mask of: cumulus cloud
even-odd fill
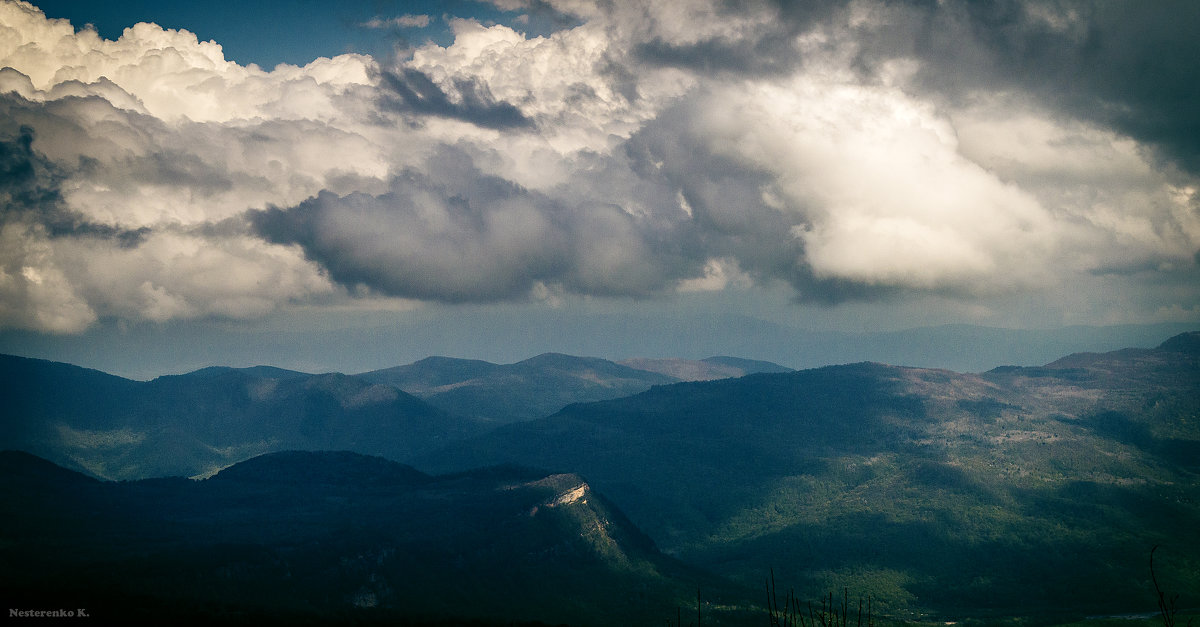
[[[239,318],[263,315],[288,302],[301,302],[335,293],[335,289],[322,270],[304,258],[299,248],[275,246],[245,235],[159,223],[135,228],[96,221],[71,207],[61,187],[72,179],[37,151],[31,127],[24,126],[13,140],[0,140],[0,202],[5,207],[0,217],[0,303],[0,320],[6,326],[57,332],[80,332],[102,317],[158,321],[214,315]]]
[[[447,148],[425,164],[429,174],[408,170],[395,178],[388,193],[377,195],[324,193],[288,209],[274,208],[249,214],[257,232],[273,243],[300,245],[310,257],[328,269],[334,279],[349,285],[360,285],[391,295],[452,302],[525,299],[550,286],[578,293],[636,296],[658,292],[670,286],[688,262],[669,246],[654,240],[656,229],[615,205],[558,198],[523,188],[478,170],[467,154]]]
[[[1182,61],[1140,77],[1125,59],[1150,59],[1134,35],[1142,30],[1172,58],[1189,59],[1196,42],[1176,26],[1159,30],[1165,11],[1118,4],[994,2],[936,6],[920,3],[641,2],[497,1],[504,11],[556,11],[563,28],[539,37],[466,18],[447,18],[452,44],[426,43],[391,61],[348,54],[269,71],[224,60],[219,44],[150,24],[131,25],[115,42],[44,16],[27,2],[0,0],[0,241],[0,325],[70,333],[104,318],[160,321],[201,316],[251,317],[299,303],[348,302],[363,294],[455,303],[524,300],[559,302],[565,294],[626,298],[787,283],[800,299],[832,303],[918,292],[967,299],[1065,285],[1080,276],[1181,285],[1196,279],[1200,229],[1194,102],[1194,68]],[[382,28],[426,27],[429,17],[412,15],[365,24]],[[1164,303],[1164,311],[1193,311],[1196,302]],[[1122,10],[1133,33],[1118,30]]]

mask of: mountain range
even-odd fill
[[[0,433],[0,448],[21,450],[100,479],[138,479],[129,483],[103,482],[12,452],[2,467],[11,496],[8,514],[27,521],[5,531],[3,558],[17,561],[31,538],[59,548],[99,541],[120,529],[155,529],[162,520],[207,520],[194,529],[214,561],[162,589],[132,587],[121,593],[171,599],[240,560],[277,566],[286,552],[317,540],[331,552],[295,561],[311,576],[314,559],[349,564],[370,551],[318,538],[331,527],[319,503],[340,503],[349,529],[358,518],[410,518],[409,543],[383,542],[408,555],[424,536],[431,546],[515,543],[532,556],[540,540],[504,540],[511,521],[488,516],[585,500],[604,511],[573,519],[594,530],[598,520],[619,521],[608,536],[621,539],[596,569],[581,575],[575,557],[521,568],[517,554],[473,565],[467,588],[512,580],[488,617],[602,624],[612,606],[630,610],[619,622],[659,624],[700,585],[723,599],[703,606],[729,624],[754,613],[768,572],[809,599],[837,589],[870,596],[879,615],[898,620],[1023,616],[1063,622],[1086,615],[1154,610],[1156,594],[1146,560],[1157,545],[1156,577],[1178,592],[1200,590],[1200,337],[1186,332],[1149,349],[1073,354],[1038,367],[1002,367],[976,374],[866,362],[795,371],[768,364],[728,360],[613,362],[551,354],[510,366],[442,358],[360,375],[310,374],[267,368],[215,368],[141,383],[63,364],[9,357],[0,359],[0,389],[10,401]],[[442,556],[420,566],[371,569],[379,611],[397,612],[410,603],[391,592],[430,572],[425,599],[452,588],[460,575],[430,567]],[[144,507],[118,507],[120,524],[93,527],[33,494],[42,480],[63,484],[49,491],[107,495],[79,501],[92,512],[140,498]],[[349,580],[319,607],[241,598],[238,606],[320,613],[354,611],[358,580]],[[141,531],[127,531],[120,549],[184,564],[195,547],[174,537],[142,546]],[[449,520],[388,509],[417,493],[454,511],[458,498],[489,505]],[[312,533],[287,550],[259,533],[275,511]],[[572,592],[574,614],[545,598],[545,581],[572,581],[572,572],[597,588]],[[343,449],[388,458],[306,457],[290,449]],[[540,481],[554,485],[511,507],[501,501]],[[235,587],[250,590],[276,566],[258,565]],[[456,616],[449,605],[431,600],[421,616]],[[618,595],[629,590],[655,590],[641,606]],[[59,537],[45,520],[76,519]],[[710,379],[725,367],[745,368],[738,378]],[[172,509],[177,502],[202,503],[205,513]],[[202,481],[150,479],[170,475],[212,477]],[[100,565],[123,558],[96,548]],[[566,526],[567,537],[588,537],[588,531]],[[637,562],[636,576],[613,565]],[[227,527],[258,530],[226,537]]]
[[[433,357],[405,366],[355,375],[332,373],[316,375],[263,366],[242,369],[216,367],[139,382],[65,364],[0,354],[0,394],[10,400],[0,430],[0,447],[27,451],[103,479],[134,479],[172,475],[205,476],[236,462],[270,451],[345,449],[402,460],[436,448],[439,444],[481,433],[497,424],[544,417],[572,403],[617,398],[683,379],[598,359],[548,354],[506,366],[480,361]],[[769,363],[718,357],[715,362],[677,360],[693,372],[712,373],[714,368],[734,374],[786,368]]]

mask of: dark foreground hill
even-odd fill
[[[661,387],[628,398],[569,407],[547,419],[508,426],[416,461],[418,467],[442,470],[483,464],[518,463],[581,472],[613,499],[669,554],[752,585],[770,568],[809,597],[846,586],[872,595],[892,614],[927,613],[944,616],[1152,611],[1154,595],[1146,559],[1158,543],[1160,575],[1181,591],[1200,591],[1200,355],[1196,333],[1171,339],[1157,349],[1075,355],[1038,368],[1001,368],[979,375],[867,363]]]
[[[694,599],[697,585],[717,595],[711,580],[658,553],[652,542],[578,476],[501,467],[433,478],[391,461],[349,453],[285,452],[266,455],[233,466],[204,481],[174,478],[115,483],[97,481],[32,456],[10,451],[0,455],[0,584],[11,607],[27,609],[83,608],[97,624],[311,624],[327,621],[349,624],[508,624],[512,621],[583,624],[662,624],[678,606]]]

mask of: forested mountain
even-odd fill
[[[769,568],[812,594],[846,585],[873,593],[889,612],[926,611],[951,615],[985,612],[1133,611],[1154,597],[1145,560],[1154,544],[1163,544],[1171,576],[1182,589],[1200,590],[1200,546],[1193,541],[1200,516],[1200,371],[1197,333],[1175,337],[1156,349],[1073,355],[1040,368],[1001,368],[977,375],[867,363],[661,387],[628,398],[573,406],[542,420],[509,426],[414,461],[417,466],[437,470],[507,462],[578,471],[612,498],[667,551],[686,561],[752,584]]]

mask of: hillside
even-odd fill
[[[417,467],[439,469],[507,462],[578,471],[611,496],[669,554],[752,585],[770,568],[811,596],[844,586],[872,592],[888,612],[942,615],[1153,610],[1146,560],[1152,545],[1163,544],[1164,566],[1181,590],[1200,590],[1200,546],[1190,540],[1200,520],[1200,361],[1194,334],[1173,338],[1157,349],[1074,355],[1039,368],[1003,368],[977,375],[867,363],[659,387],[629,398],[569,407],[549,418],[508,427],[416,461]]]
[[[47,602],[85,608],[100,624],[160,624],[166,614],[174,624],[290,624],[329,620],[350,623],[406,624],[478,620],[484,624],[529,621],[578,624],[657,624],[711,580],[656,552],[654,545],[579,476],[500,467],[434,478],[397,463],[351,453],[286,452],[261,456],[226,469],[207,480],[160,479],[123,483],[100,483],[23,453],[1,452],[0,457],[0,512],[7,522],[0,534],[0,583],[10,600],[28,608]]]
[[[130,479],[174,475],[202,475],[265,452],[292,449],[348,449],[400,459],[448,441],[482,432],[480,422],[450,415],[392,387],[374,384],[341,374],[311,375],[270,368],[208,368],[184,375],[161,377],[148,382],[136,382],[64,364],[0,355],[0,395],[9,400],[0,437],[0,448],[23,450],[104,479]]]

